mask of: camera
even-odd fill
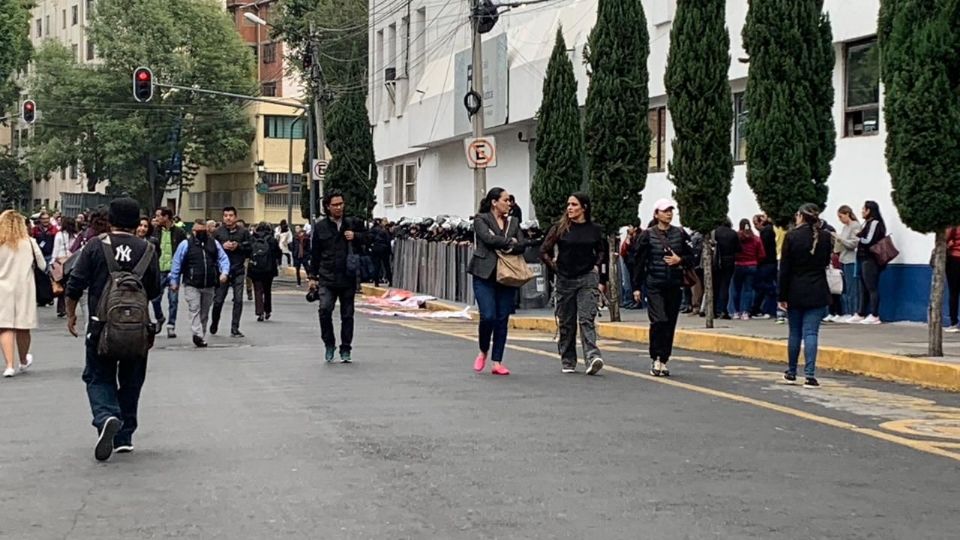
[[[320,297],[319,290],[317,289],[311,289],[306,296],[306,301],[311,303],[314,302],[319,301]]]

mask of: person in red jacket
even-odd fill
[[[949,304],[950,326],[946,331],[952,333],[960,332],[960,326],[958,326],[958,305],[960,305],[960,225],[947,229],[947,244],[946,275],[949,292]]]
[[[734,319],[739,318],[743,320],[749,320],[754,297],[754,289],[753,284],[757,274],[757,269],[760,263],[767,256],[762,242],[754,232],[750,220],[742,219],[739,225],[738,235],[742,249],[735,256],[735,268],[732,287],[732,302],[735,310]]]

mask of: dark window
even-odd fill
[[[276,90],[277,90],[275,81],[261,84],[261,92],[262,96],[268,97],[272,97],[276,96]]]
[[[879,108],[879,48],[875,37],[868,40],[846,45],[845,66],[845,123],[844,134],[848,137],[878,134],[880,121]]]
[[[292,127],[292,138],[297,139],[304,139],[304,118],[294,123],[297,117],[279,116],[264,116],[264,132],[266,138],[288,139],[291,135],[291,125]]]
[[[66,22],[67,18],[66,13],[66,9],[62,10],[62,28],[65,29],[66,27]]]
[[[42,37],[42,31],[43,33],[42,24],[42,19],[38,18],[37,20],[36,18],[36,30],[37,36],[38,38]]]
[[[79,6],[75,5],[71,7],[71,15],[72,25],[74,26],[78,24],[79,20]]]
[[[748,117],[748,111],[745,99],[745,93],[741,92],[734,95],[735,120],[734,125],[734,141],[733,158],[736,163],[744,163],[746,160],[746,154],[747,144],[745,131]]]
[[[649,165],[648,170],[651,172],[663,172],[665,169],[665,148],[666,138],[665,134],[666,112],[665,106],[648,110],[648,125],[652,136],[649,157]]]
[[[71,47],[72,54],[73,56],[74,62],[77,62],[79,60],[78,53],[78,45],[74,43]]]
[[[89,60],[93,60],[95,56],[95,47],[93,41],[88,38],[87,44],[87,48],[86,59]]]
[[[263,63],[266,64],[274,63],[276,60],[276,43],[269,43],[264,45],[263,46]]]
[[[86,20],[90,20],[93,10],[93,0],[86,0],[85,7],[85,18]]]

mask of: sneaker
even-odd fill
[[[336,351],[336,347],[325,347],[325,354],[324,358],[327,363],[333,363]]]
[[[173,339],[177,337],[175,332],[175,328],[172,326],[168,326],[167,329],[167,335],[168,339]]]
[[[604,361],[600,358],[595,358],[590,361],[589,365],[586,371],[586,375],[596,375],[604,366]]]
[[[343,363],[347,364],[352,363],[352,359],[351,352],[349,351],[341,351],[340,355],[341,363]]]
[[[564,365],[560,371],[564,374],[572,374],[576,372],[575,368],[570,366]]]
[[[256,320],[258,321],[256,322],[264,322],[264,320],[265,320],[263,315],[258,315]]]
[[[218,331],[218,322],[213,322],[210,326],[209,331],[211,335],[216,335]]]
[[[811,377],[807,377],[805,380],[804,384],[804,388],[818,388],[821,386],[820,385],[816,378]]]
[[[231,331],[231,337],[234,338],[243,338],[246,336],[238,330],[234,331]]]
[[[662,365],[659,360],[652,360],[650,372],[653,376],[657,377],[661,376]]]
[[[830,315],[826,315],[821,321],[825,323],[834,322],[834,316]]]
[[[866,325],[878,325],[883,323],[878,317],[871,315],[866,318],[862,320],[859,324]]]
[[[134,451],[134,447],[132,443],[125,443],[123,444],[115,445],[114,450],[115,453],[130,453]]]
[[[95,459],[98,461],[106,461],[112,454],[114,447],[113,443],[116,433],[120,430],[122,423],[118,418],[111,416],[104,422],[95,450]]]
[[[208,345],[206,341],[200,336],[198,336],[194,335],[192,339],[194,344],[197,348],[206,348]]]
[[[23,372],[27,371],[32,365],[34,361],[33,355],[29,353],[26,356],[26,364],[20,364],[20,371]]]
[[[741,315],[741,320],[746,321],[747,321],[751,320],[751,316],[749,314],[745,313],[744,313],[742,314]]]
[[[479,373],[484,371],[486,360],[486,354],[481,352],[476,358],[473,367],[474,371]]]
[[[271,313],[268,312],[264,314],[264,319],[268,321],[269,321],[271,317]]]
[[[782,325],[786,324],[786,318],[778,317],[775,322],[775,324]]]
[[[762,314],[755,317],[753,318],[760,320],[769,320],[772,318],[770,314],[765,314],[767,313],[763,314]]]
[[[797,381],[797,379],[796,374],[795,374],[788,371],[783,374],[783,380],[784,380],[786,384],[795,385]]]
[[[955,325],[949,327],[944,330],[947,333],[956,333],[960,332],[960,327],[959,327]]]
[[[845,320],[845,323],[850,324],[857,324],[861,323],[864,319],[862,316],[858,315],[854,315],[849,318]]]
[[[492,368],[492,375],[505,376],[510,375],[510,371],[502,363]]]
[[[8,368],[4,370],[3,375],[4,378],[10,378],[15,376],[16,372],[14,368]]]
[[[665,377],[669,377],[670,373],[669,369],[667,365],[667,361],[661,361],[660,372],[661,376]]]

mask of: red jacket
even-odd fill
[[[745,239],[741,236],[740,240],[741,244],[741,250],[736,254],[735,261],[736,266],[741,267],[758,266],[761,261],[766,257],[765,251],[759,236],[753,235]]]

